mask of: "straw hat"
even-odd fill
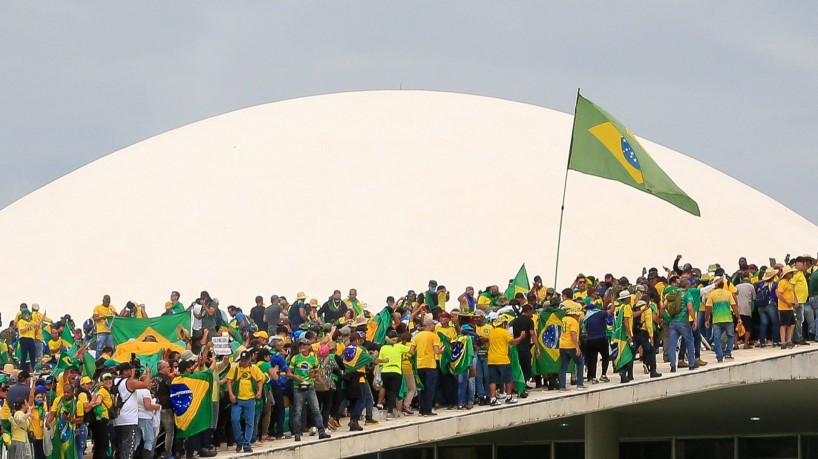
[[[784,278],[787,274],[794,273],[796,270],[790,266],[785,266],[782,270],[781,274],[780,275],[781,278]]]
[[[305,300],[306,298],[306,294],[302,291],[297,293],[297,300]]]
[[[776,273],[776,271],[774,268],[770,268],[765,271],[765,272],[762,278],[762,281],[767,281],[771,280],[775,277]]]
[[[368,323],[368,320],[363,314],[359,314],[355,319],[352,324],[353,327],[357,327]]]
[[[629,298],[632,296],[633,296],[631,292],[626,289],[624,290],[623,290],[619,293],[618,298],[619,299],[621,300]]]
[[[309,305],[313,307],[317,307],[319,306],[318,301],[316,298],[311,298],[309,302]]]
[[[15,375],[19,374],[19,370],[14,367],[14,365],[9,363],[4,365],[2,371],[0,371],[4,374],[9,375]]]
[[[177,325],[177,334],[178,338],[182,341],[186,341],[190,338],[190,334],[186,328],[181,325]]]

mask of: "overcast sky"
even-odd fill
[[[470,93],[526,102],[572,113],[577,89],[617,117],[638,135],[688,154],[770,195],[818,224],[818,184],[815,162],[818,139],[818,2],[602,2],[579,6],[572,2],[352,2],[142,2],[1,2],[0,11],[0,208],[53,180],[96,159],[151,136],[224,112],[283,99],[334,92],[376,89],[425,89]]]

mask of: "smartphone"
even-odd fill
[[[769,265],[771,268],[775,266],[776,265],[776,261],[775,258],[770,257],[769,260],[770,265]]]

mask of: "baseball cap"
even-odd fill
[[[240,360],[246,360],[250,358],[251,354],[250,352],[245,350],[246,351],[241,352],[240,356]]]

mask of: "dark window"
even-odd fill
[[[381,459],[434,459],[434,452],[433,448],[403,448],[398,450],[385,451],[381,453]]]
[[[701,458],[716,459],[734,459],[734,440],[731,438],[722,438],[720,439],[682,439],[676,440],[676,459],[697,459]]]
[[[361,455],[359,456],[355,456],[348,459],[377,459],[377,453],[371,453],[369,454]]]
[[[818,435],[805,435],[801,437],[801,458],[814,458],[818,457]]]
[[[620,451],[619,455],[621,458],[636,459],[671,459],[672,453],[672,444],[670,440],[665,441],[624,442],[619,444]]]
[[[496,459],[516,459],[527,458],[550,459],[551,444],[530,444],[528,445],[497,445],[496,450]]]
[[[574,442],[572,443],[554,443],[554,459],[584,459],[584,442]]]
[[[492,445],[483,445],[479,446],[447,446],[438,448],[438,459],[492,459]]]
[[[798,440],[796,436],[787,436],[785,437],[767,437],[745,438],[739,438],[739,457],[749,459],[798,459]],[[812,455],[806,454],[802,457],[816,457],[815,454]]]

